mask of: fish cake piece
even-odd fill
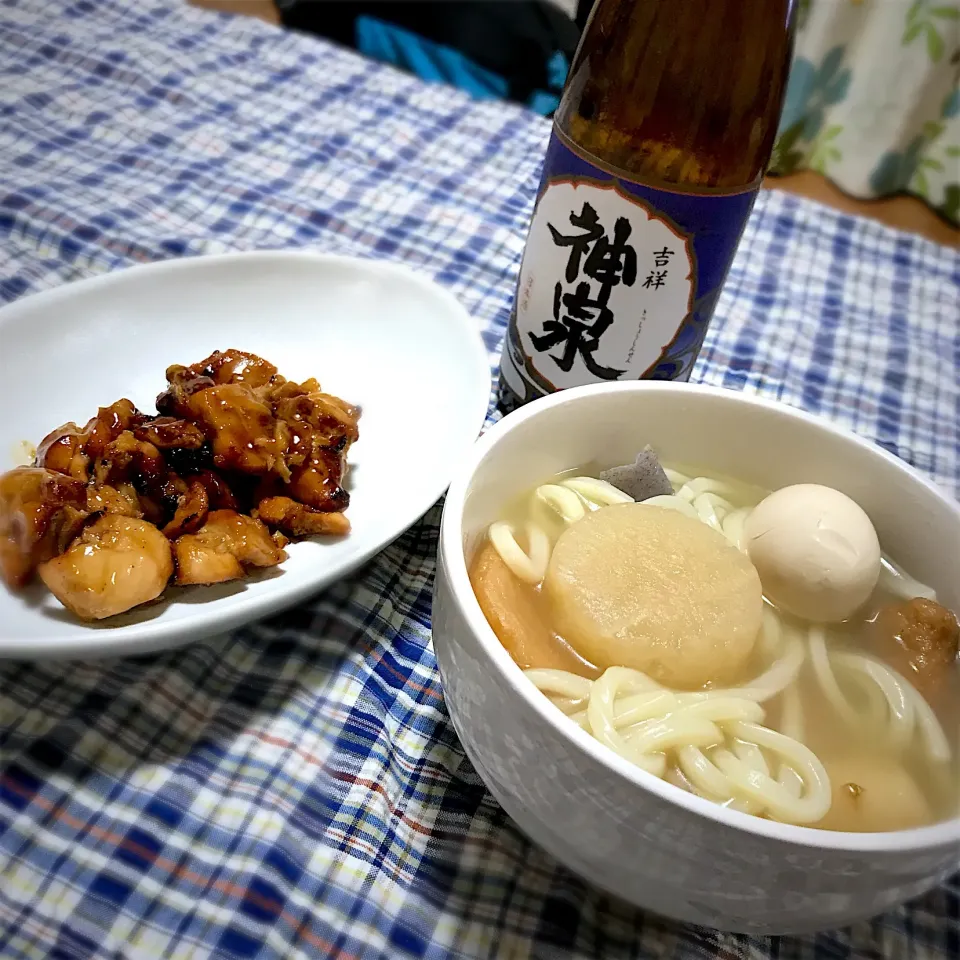
[[[562,641],[553,635],[548,622],[548,615],[534,589],[520,581],[512,572],[488,540],[477,552],[469,571],[470,579],[482,611],[498,638],[512,658],[522,668],[549,668],[573,672],[592,679],[600,674],[595,667],[578,656]]]

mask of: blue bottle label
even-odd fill
[[[588,383],[632,379],[688,379],[760,184],[737,192],[690,192],[635,182],[576,148],[555,127],[546,155],[543,175],[527,241],[501,361],[501,404],[508,409],[548,392]]]

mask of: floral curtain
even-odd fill
[[[917,195],[950,221],[960,223],[960,5],[957,0],[799,0],[796,52],[772,166],[773,173],[788,173],[807,168],[823,173],[845,191],[859,197],[877,197],[906,192]]]

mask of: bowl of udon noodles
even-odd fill
[[[685,922],[753,934],[799,933],[832,928],[874,915],[928,891],[960,867],[960,624],[960,509],[946,492],[873,443],[783,404],[720,389],[682,384],[639,382],[575,388],[536,401],[504,418],[481,438],[449,489],[443,513],[433,611],[433,640],[449,714],[467,754],[497,801],[528,837],[586,880],[642,908]]]

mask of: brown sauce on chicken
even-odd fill
[[[126,397],[102,409],[81,428],[72,421],[54,430],[39,443],[34,465],[0,474],[0,576],[10,589],[20,589],[38,575],[61,602],[82,619],[103,619],[158,598],[169,583],[210,584],[243,577],[253,568],[273,566],[284,560],[287,540],[317,535],[342,536],[350,531],[344,512],[350,501],[343,484],[350,445],[358,439],[359,409],[322,391],[315,378],[299,383],[286,380],[269,361],[243,350],[217,351],[192,366],[173,365],[166,370],[167,388],[157,397],[157,415],[143,413]]]

